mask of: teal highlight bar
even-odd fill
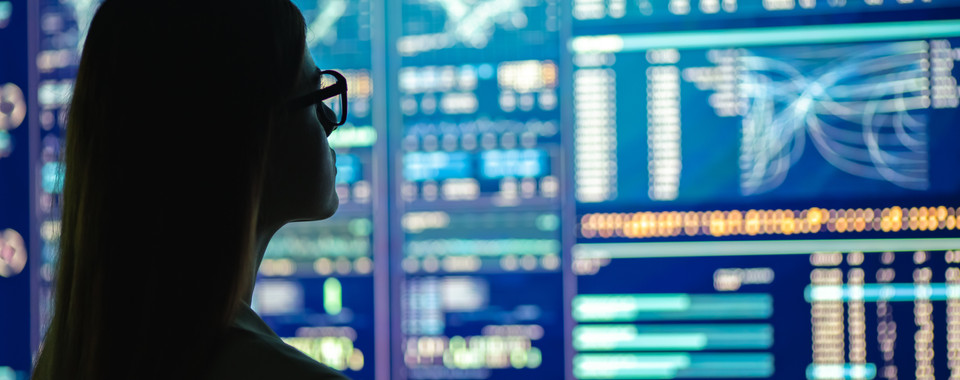
[[[65,165],[58,161],[54,162],[48,162],[43,165],[41,169],[41,185],[44,191],[45,192],[51,194],[58,194],[62,192],[65,172]]]
[[[10,18],[12,13],[13,7],[11,1],[0,1],[0,23],[6,23]],[[4,379],[1,376],[0,380]]]
[[[571,50],[575,53],[607,53],[643,51],[655,49],[690,49],[723,48],[780,45],[817,44],[861,42],[892,40],[945,38],[960,36],[960,20],[933,20],[925,21],[799,26],[660,33],[589,36],[575,37],[571,43]]]
[[[773,310],[773,299],[769,294],[713,294],[697,295],[679,293],[675,294],[631,294],[579,295],[573,299],[573,318],[579,322],[621,322],[644,321],[698,320],[764,319],[771,317]]]
[[[330,315],[338,315],[342,310],[342,286],[340,282],[337,278],[332,277],[325,279],[323,286],[323,304],[325,312]]]
[[[804,291],[804,297],[807,302],[840,301],[848,302],[852,301],[875,302],[879,301],[896,302],[911,302],[921,299],[932,301],[944,301],[952,299],[960,299],[960,285],[941,283],[924,284],[900,283],[893,283],[889,284],[865,284],[861,286],[839,285],[808,285]]]
[[[557,254],[561,253],[559,240],[551,239],[435,239],[431,240],[420,240],[407,242],[405,255],[409,257],[441,256],[474,256],[497,257],[509,255],[534,255],[539,256],[551,254]]]
[[[575,356],[573,362],[574,376],[579,379],[667,379],[690,378],[764,378],[772,376],[774,368],[773,354],[767,353],[673,354],[647,354],[625,353],[623,354],[580,354]]]
[[[371,126],[359,126],[345,125],[337,129],[336,133],[331,134],[328,138],[329,147],[336,148],[367,147],[371,147],[377,142],[377,133],[375,128]]]
[[[773,343],[773,327],[768,324],[741,324],[719,325],[692,324],[688,325],[640,325],[619,324],[615,325],[581,325],[573,328],[573,345],[577,351],[683,351],[748,349],[769,349]]]
[[[18,371],[13,370],[13,368],[6,366],[0,366],[0,380],[18,380],[19,376],[18,375]]]
[[[875,378],[877,373],[876,365],[870,363],[865,364],[832,364],[828,365],[820,364],[812,364],[807,367],[806,372],[806,376],[808,380],[831,379],[862,379],[871,380]]]
[[[680,242],[620,243],[596,243],[578,244],[573,247],[574,259],[589,258],[651,258],[773,255],[809,254],[815,252],[850,252],[854,251],[865,252],[914,252],[920,250],[934,251],[960,249],[960,238],[939,238],[935,239],[847,239],[825,240],[781,240],[759,241],[714,241]]]

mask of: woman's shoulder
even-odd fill
[[[345,376],[309,357],[286,343],[244,302],[239,309],[232,324],[227,330],[211,363],[208,379],[289,379],[293,380],[312,379],[347,380]]]
[[[239,328],[230,328],[212,362],[207,378],[214,379],[315,379],[346,380],[346,377],[307,356],[278,338],[267,336]]]

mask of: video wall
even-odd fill
[[[960,106],[960,1],[930,0],[294,0],[306,19],[309,50],[320,68],[341,70],[349,81],[349,121],[330,138],[337,153],[339,210],[330,220],[288,224],[271,239],[260,270],[252,305],[279,336],[308,355],[356,379],[960,379],[960,131],[954,129]],[[25,63],[0,65],[0,292],[18,295],[0,299],[0,373],[26,374],[48,318],[58,225],[57,182],[65,113],[85,30],[99,3],[95,0],[0,1],[0,55],[24,51]]]

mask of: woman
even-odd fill
[[[271,235],[287,221],[327,219],[339,205],[334,189],[335,157],[326,138],[343,119],[330,119],[332,111],[321,106],[317,94],[330,95],[330,89],[318,91],[317,69],[305,48],[305,27],[301,13],[287,0],[172,0],[162,1],[106,0],[94,16],[83,50],[67,124],[60,249],[52,317],[34,372],[34,379],[261,378],[343,378],[282,342],[249,307],[256,271]],[[345,82],[331,88],[345,96]]]

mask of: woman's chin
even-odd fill
[[[335,191],[333,191],[328,201],[324,205],[319,208],[318,213],[318,220],[327,219],[333,216],[339,207],[339,198]]]
[[[335,191],[331,191],[329,196],[325,199],[311,199],[305,202],[301,202],[291,203],[287,205],[288,213],[286,220],[290,222],[314,221],[327,219],[333,216],[339,207],[339,198]]]
[[[335,194],[328,202],[316,205],[314,207],[310,207],[306,209],[301,208],[300,216],[289,221],[292,222],[299,222],[323,220],[327,219],[333,216],[338,209],[339,205],[339,199]],[[309,212],[304,213],[307,209]]]

